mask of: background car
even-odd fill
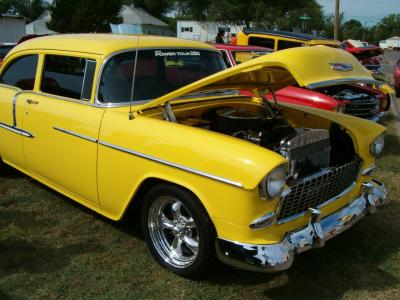
[[[325,38],[307,34],[273,30],[259,29],[252,29],[246,28],[239,32],[238,31],[237,42],[238,45],[247,45],[260,46],[270,48],[275,50],[275,51],[289,48],[306,46],[323,45],[336,48],[340,48],[340,43],[337,41]]]
[[[227,44],[210,44],[221,52],[225,62],[228,67],[232,67],[233,66],[247,61],[269,53],[273,52],[273,49],[263,47],[251,46],[242,46]]]
[[[398,60],[394,67],[394,71],[393,75],[394,85],[397,97],[400,97],[400,60]]]
[[[381,55],[385,52],[380,47],[356,40],[350,39],[343,41],[342,48],[352,54],[368,69],[376,73],[382,72],[380,65],[382,61]]]

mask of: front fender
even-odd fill
[[[369,148],[370,144],[381,134],[385,133],[386,129],[385,127],[376,123],[364,119],[341,113],[327,111],[303,106],[280,103],[279,106],[285,119],[287,119],[297,127],[324,128],[329,129],[332,123],[335,123],[339,125],[352,137],[357,154],[362,157],[366,165],[372,162],[374,159],[370,153]]]

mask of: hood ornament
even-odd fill
[[[346,63],[330,63],[331,69],[338,71],[346,72],[348,71],[352,71],[353,69],[353,68],[352,64]]]

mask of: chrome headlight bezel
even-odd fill
[[[375,157],[381,154],[384,148],[384,134],[380,134],[370,145],[370,153]]]
[[[264,199],[273,199],[281,195],[283,191],[286,184],[287,174],[288,167],[287,164],[282,164],[275,168],[267,174],[259,184],[259,190],[260,196]]]

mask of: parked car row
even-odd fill
[[[113,220],[119,220],[131,210],[138,211],[145,239],[154,258],[163,266],[179,275],[192,277],[206,272],[215,257],[228,264],[240,268],[265,272],[281,271],[290,267],[296,255],[313,248],[321,247],[329,240],[355,224],[367,214],[388,203],[387,192],[383,184],[374,179],[375,158],[383,151],[385,128],[373,122],[345,114],[277,101],[276,92],[288,86],[299,89],[304,93],[318,92],[336,99],[334,90],[337,86],[350,84],[356,95],[364,94],[364,87],[353,84],[379,85],[355,58],[339,49],[327,47],[300,47],[279,51],[243,62],[235,55],[236,66],[227,69],[220,52],[209,44],[163,37],[85,34],[42,37],[24,42],[12,49],[0,69],[0,160],[87,207]],[[314,61],[321,67],[304,67],[304,62]]]

